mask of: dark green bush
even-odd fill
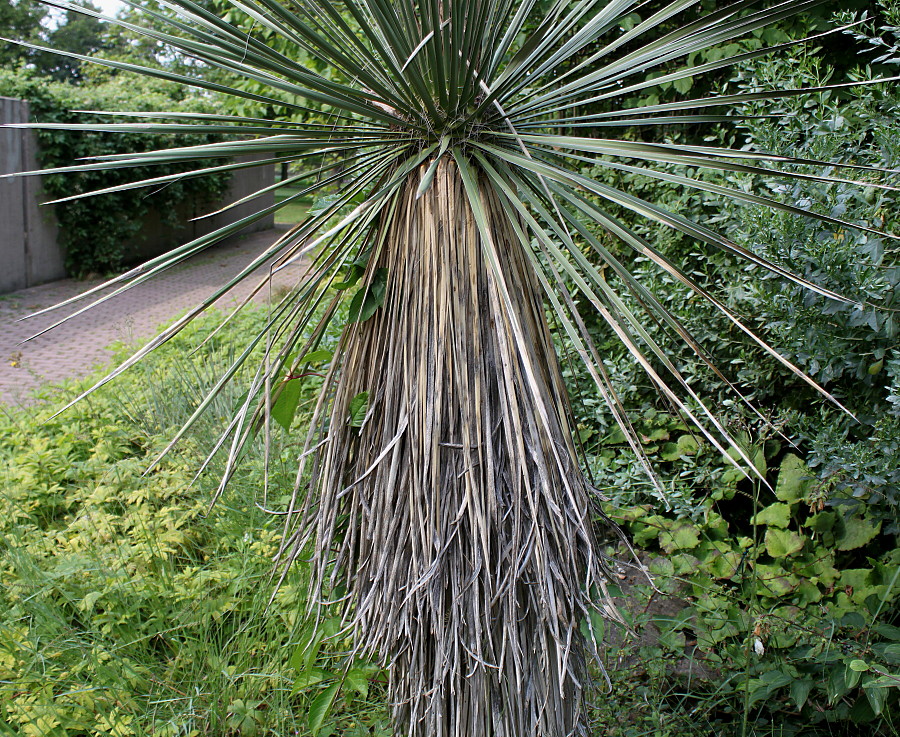
[[[664,495],[653,489],[617,431],[609,428],[585,392],[579,428],[606,511],[621,521],[669,598],[663,608],[651,588],[639,581],[628,589],[634,622],[655,634],[625,649],[640,676],[616,677],[631,695],[635,680],[656,686],[655,729],[679,723],[669,734],[699,734],[896,735],[900,669],[900,553],[900,363],[896,309],[900,304],[900,267],[895,240],[707,196],[687,197],[668,185],[627,174],[628,191],[726,231],[735,242],[849,298],[849,303],[829,300],[759,271],[749,274],[732,259],[650,226],[634,225],[672,259],[700,264],[692,275],[739,314],[753,316],[754,325],[771,345],[820,383],[854,414],[845,413],[764,354],[739,332],[646,263],[636,265],[644,282],[658,293],[772,424],[754,415],[689,353],[682,356],[682,369],[701,394],[727,410],[731,428],[771,488],[746,479],[668,410],[633,361],[597,326],[601,351],[661,478]],[[744,122],[738,143],[789,156],[896,169],[900,163],[898,88],[886,85],[792,99],[775,108],[745,110],[779,117]],[[769,194],[790,204],[889,232],[900,232],[897,192],[836,182],[779,184],[768,181]],[[837,74],[813,49],[803,49],[787,59],[747,65],[728,85],[729,90],[813,86]],[[693,171],[686,174],[741,187],[761,184],[742,176]],[[831,167],[826,175],[877,181],[873,174]],[[876,48],[891,62],[894,30],[886,28]],[[620,734],[644,734],[649,723],[622,724]],[[851,72],[847,80],[879,76],[876,69]],[[736,134],[713,129],[706,136],[714,142]],[[585,386],[582,376],[569,375],[571,387]],[[659,326],[647,326],[659,341],[666,340]],[[896,186],[897,178],[877,178]]]

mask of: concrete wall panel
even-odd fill
[[[64,255],[58,244],[58,228],[53,207],[42,205],[50,198],[44,195],[40,176],[22,178],[25,196],[26,244],[26,282],[31,286],[66,277]],[[39,169],[37,140],[33,130],[19,130],[22,135],[23,161],[25,170],[30,171]]]
[[[0,294],[27,286],[25,201],[26,195],[22,178],[1,178],[0,183]],[[24,138],[20,129],[0,128],[0,175],[25,170],[25,154],[22,143]],[[9,98],[0,97],[0,123],[20,123],[28,121],[28,103]]]

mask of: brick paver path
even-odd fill
[[[42,308],[51,306],[97,285],[98,281],[63,280],[0,296],[0,403],[25,404],[31,390],[43,383],[86,375],[98,366],[108,363],[112,354],[106,347],[117,340],[134,341],[151,337],[157,333],[161,325],[194,306],[236,273],[264,248],[274,242],[282,232],[276,229],[252,234],[200,254],[189,261],[92,309],[54,330],[30,342],[19,345],[21,341],[81,307],[81,303],[31,319],[17,322],[18,318]],[[246,296],[265,274],[261,271],[225,295],[215,304],[220,307],[234,306]],[[272,283],[273,290],[295,285],[305,269],[298,265],[279,272]],[[270,296],[267,288],[255,297],[262,302]]]

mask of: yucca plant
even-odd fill
[[[791,0],[767,6],[745,0],[696,18],[696,0],[652,4],[622,0],[452,0],[227,0],[232,15],[250,21],[237,27],[192,0],[168,0],[148,28],[113,20],[198,62],[215,75],[191,77],[116,61],[95,60],[116,69],[161,77],[288,111],[288,120],[228,115],[122,113],[145,121],[83,126],[86,130],[172,132],[203,130],[229,136],[223,143],[105,158],[59,172],[256,155],[255,165],[294,161],[302,172],[272,186],[302,187],[284,201],[107,281],[114,289],[82,310],[149,279],[296,198],[340,185],[339,191],[257,257],[233,281],[259,276],[262,290],[272,272],[306,259],[306,277],[271,307],[270,318],[172,441],[179,440],[251,356],[262,355],[245,398],[211,451],[229,453],[222,493],[247,443],[271,437],[273,417],[293,432],[297,380],[325,362],[325,383],[311,417],[285,522],[282,562],[311,558],[317,590],[342,610],[359,648],[388,666],[396,728],[412,736],[560,737],[587,732],[584,703],[593,648],[580,626],[595,608],[614,618],[595,529],[599,519],[573,443],[571,413],[546,315],[577,352],[634,452],[653,475],[585,322],[584,310],[596,311],[646,371],[662,396],[713,445],[753,473],[753,465],[645,325],[651,321],[685,343],[723,378],[685,327],[630,273],[625,251],[648,260],[710,304],[789,371],[802,373],[753,334],[727,306],[621,220],[620,212],[634,213],[836,300],[844,299],[742,249],[715,231],[579,172],[587,163],[837,223],[761,195],[691,176],[698,169],[833,182],[814,163],[750,151],[604,137],[602,132],[723,121],[734,104],[809,93],[810,89],[723,95],[628,107],[620,102],[656,85],[709,73],[784,47],[744,52],[692,67],[685,59],[821,4],[815,0]],[[97,384],[98,388],[168,340],[233,285],[229,281]],[[336,352],[320,349],[327,325],[349,313]],[[245,162],[200,169],[195,175],[252,165]],[[329,116],[304,125],[291,121],[310,113]],[[163,185],[174,177],[161,177],[127,186]],[[621,19],[637,12],[639,20],[625,32]],[[63,2],[47,4],[97,15]],[[301,52],[319,71],[298,62]]]

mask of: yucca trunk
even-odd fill
[[[337,584],[347,587],[360,646],[388,664],[396,724],[414,737],[559,737],[583,732],[582,690],[585,686],[585,644],[578,627],[586,612],[588,590],[600,569],[593,552],[589,496],[575,459],[566,413],[566,396],[532,266],[491,188],[480,187],[481,201],[490,218],[492,245],[482,242],[456,166],[445,157],[424,197],[415,198],[421,172],[414,173],[401,192],[382,247],[368,267],[388,269],[385,303],[370,320],[348,326],[343,336],[345,351],[320,468],[321,499],[314,519],[321,546],[340,540],[335,556]],[[347,422],[350,400],[362,392],[369,392],[369,411],[359,429]],[[485,256],[490,250],[500,258],[493,269]]]

